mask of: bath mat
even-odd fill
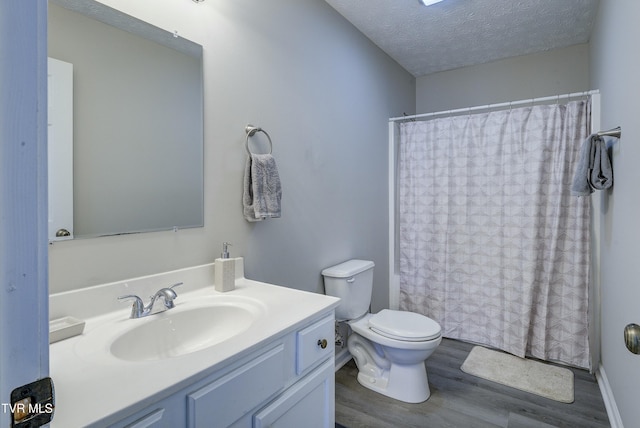
[[[475,346],[471,351],[461,367],[461,370],[469,374],[540,396],[564,403],[572,403],[574,399],[574,379],[573,372],[567,369],[543,363],[538,361],[520,358],[503,352],[491,350],[480,346]]]

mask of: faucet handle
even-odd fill
[[[174,289],[176,287],[183,285],[183,282],[180,282],[160,290],[160,291],[164,291],[168,292],[164,294],[165,298],[169,297],[173,299],[177,298],[177,294]],[[171,307],[173,307],[172,304]]]
[[[141,317],[144,311],[144,303],[140,297],[136,295],[124,295],[117,298],[119,300],[126,300],[133,299],[134,301],[132,306],[130,318],[137,318]]]
[[[123,295],[116,298],[119,300],[135,299],[134,305],[135,304],[142,303],[142,299],[139,296],[135,295]]]
[[[167,288],[172,292],[171,299],[172,300],[167,300],[165,297],[165,306],[168,310],[174,307],[174,304],[173,299],[178,298],[177,293],[173,289],[184,284],[182,283],[184,282],[180,282],[175,284]]]
[[[179,283],[174,284],[168,288],[172,289],[179,286],[183,285],[183,282],[179,282]]]

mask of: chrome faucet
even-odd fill
[[[118,300],[134,299],[131,311],[130,318],[135,319],[145,317],[152,314],[153,308],[155,303],[158,299],[162,299],[164,304],[164,310],[172,309],[175,305],[173,300],[177,298],[176,292],[172,289],[183,284],[184,283],[180,282],[168,287],[163,288],[158,291],[152,296],[150,297],[151,301],[146,307],[141,298],[136,295],[129,295],[119,296]]]

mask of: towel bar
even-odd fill
[[[259,127],[256,127],[252,125],[248,125],[245,127],[245,131],[247,135],[246,140],[246,144],[245,144],[247,152],[250,156],[251,152],[249,148],[249,138],[253,136],[258,132],[260,132],[264,133],[267,137],[269,144],[269,154],[273,153],[272,152],[273,146],[272,141],[268,133],[263,129]]]
[[[606,136],[614,137],[616,138],[620,138],[621,136],[621,128],[619,125],[618,127],[605,131],[601,131],[596,134],[601,137]]]

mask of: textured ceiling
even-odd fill
[[[449,0],[427,7],[421,5],[418,0],[325,0],[335,9],[378,46],[416,77],[436,72],[564,47],[588,42],[598,6],[598,0]]]

